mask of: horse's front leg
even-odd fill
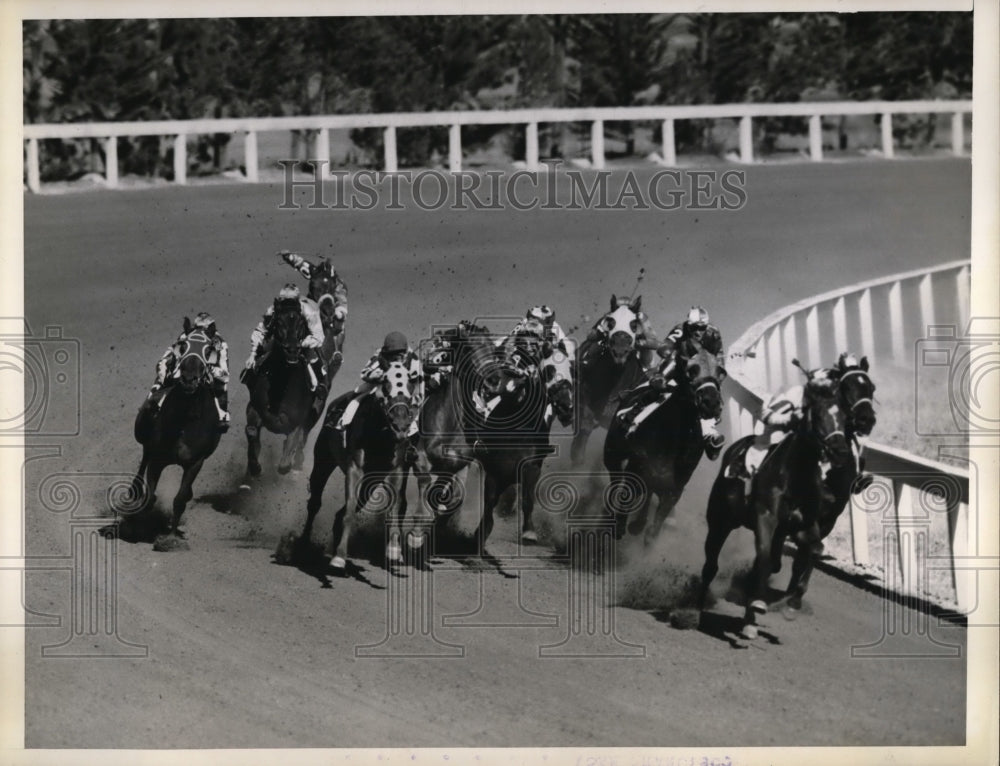
[[[246,413],[247,423],[245,427],[245,432],[247,439],[247,479],[260,476],[262,470],[259,459],[261,449],[260,432],[262,421],[260,415],[252,405],[248,403]]]
[[[796,548],[791,575],[787,590],[787,605],[790,610],[800,610],[804,596],[816,561],[822,553],[824,548],[817,524],[813,523],[795,535]]]
[[[199,473],[204,463],[204,458],[190,465],[184,469],[180,487],[173,501],[173,514],[171,526],[171,534],[180,537],[184,537],[179,528],[180,520],[188,502],[193,498],[193,484]]]
[[[345,474],[345,515],[338,531],[335,523],[334,539],[334,553],[330,565],[335,569],[344,570],[346,566],[350,534],[354,524],[358,509],[360,485],[363,478],[363,451],[359,450],[352,456],[346,467]]]
[[[519,495],[522,518],[522,528],[521,539],[526,542],[534,543],[539,540],[533,524],[532,514],[534,507],[535,495],[541,472],[541,460],[531,459],[522,464],[521,473],[519,480]]]
[[[745,613],[742,635],[746,638],[752,639],[757,637],[756,616],[767,612],[766,594],[772,566],[771,549],[775,531],[777,526],[778,510],[777,506],[780,500],[773,497],[764,502],[759,500],[755,501],[755,555],[752,579],[752,591],[748,596],[748,601]]]
[[[388,528],[386,554],[386,561],[396,563],[403,564],[402,539],[402,522],[406,508],[406,500],[405,496],[407,479],[406,472],[400,469],[395,469],[384,480],[389,500],[389,504],[385,511]]]
[[[650,545],[657,539],[664,523],[675,507],[681,494],[681,489],[671,483],[667,488],[658,493],[658,504],[652,519],[652,523],[647,526],[645,532],[645,545]]]
[[[305,442],[305,428],[300,426],[296,428],[286,436],[283,449],[282,456],[278,465],[278,472],[283,475],[288,473],[293,467],[300,468],[304,461],[303,455],[302,455]]]
[[[739,526],[738,519],[742,518],[744,500],[742,492],[742,483],[726,479],[720,476],[713,485],[710,495],[706,515],[708,526],[708,531],[704,545],[705,561],[702,571],[699,599],[699,609],[704,611],[708,603],[711,583],[718,572],[718,559],[725,542],[732,530]]]
[[[322,506],[322,496],[329,478],[337,466],[336,443],[337,435],[332,429],[324,428],[319,434],[314,447],[314,459],[313,466],[309,479],[309,496],[307,502],[307,515],[306,522],[300,537],[300,542],[305,544],[310,541],[313,523],[315,518]]]
[[[571,463],[575,466],[579,465],[585,460],[587,444],[590,436],[597,424],[594,414],[588,406],[584,405],[582,409],[578,431],[574,436],[571,445],[570,455]]]

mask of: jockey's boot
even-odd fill
[[[725,443],[725,437],[719,433],[714,420],[707,419],[702,421],[702,429],[705,453],[709,460],[716,460],[718,457]]]
[[[215,395],[215,402],[219,417],[218,430],[223,433],[227,432],[230,424],[230,414],[228,411],[228,397],[226,392],[223,391]]]

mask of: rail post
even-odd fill
[[[173,145],[173,160],[174,182],[182,185],[187,183],[187,134],[179,134],[174,138]]]
[[[675,128],[673,119],[664,119],[662,125],[662,144],[664,164],[675,167],[677,163],[676,156]]]
[[[597,169],[601,169],[605,167],[605,160],[603,120],[595,120],[592,124],[591,136],[592,150],[592,166]]]
[[[752,119],[749,115],[741,117],[739,125],[740,155],[742,162],[747,163],[754,162],[753,149]]]
[[[27,182],[29,190],[35,193],[40,192],[39,148],[37,138],[29,138],[27,144]]]
[[[814,161],[821,161],[823,157],[822,128],[822,117],[819,115],[812,115],[809,120],[810,157]]]
[[[247,131],[245,138],[244,154],[245,156],[245,173],[247,181],[256,183],[258,180],[258,159],[257,136],[256,131]]]
[[[530,171],[536,171],[539,166],[538,122],[529,122],[526,126],[526,137],[525,156],[526,168]]]
[[[462,170],[461,124],[452,124],[449,130],[449,170],[452,172],[458,172]]]
[[[108,188],[116,188],[119,181],[117,143],[117,136],[110,136],[105,141],[105,159],[106,183]]]
[[[394,126],[389,126],[384,129],[384,156],[385,172],[398,172],[396,140],[396,131]]]

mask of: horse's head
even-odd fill
[[[272,320],[273,334],[276,345],[281,351],[287,364],[297,364],[300,360],[300,341],[308,334],[308,328],[299,301],[295,299],[277,299],[274,304],[274,312]]]
[[[567,426],[572,422],[574,405],[574,392],[572,380],[572,372],[570,360],[562,350],[556,349],[542,360],[540,370],[542,377],[547,389],[548,399],[556,416],[562,425]]]
[[[721,383],[726,378],[726,372],[715,354],[708,352],[697,343],[691,340],[687,340],[677,356],[678,370],[678,379],[694,400],[700,419],[715,419],[721,416],[722,408]]]
[[[844,353],[840,356],[835,371],[839,378],[839,388],[842,406],[847,413],[849,426],[856,433],[863,436],[870,434],[876,423],[873,398],[876,387],[868,374],[869,366],[867,358],[863,356],[859,362],[853,354]]]
[[[335,289],[335,279],[333,266],[328,259],[322,258],[317,264],[313,264],[310,273],[308,297],[317,303],[320,313],[324,328],[331,327],[335,319],[334,312],[335,303],[333,294]]]
[[[178,385],[181,391],[186,394],[193,394],[205,380],[207,376],[207,366],[203,358],[196,353],[190,353],[182,356],[179,366],[179,376]]]
[[[803,416],[800,428],[811,438],[817,441],[826,458],[835,465],[842,465],[851,458],[851,450],[846,436],[847,414],[845,409],[841,407],[841,396],[839,379],[835,372],[824,368],[806,372],[808,376],[803,395]]]
[[[625,364],[629,357],[635,351],[637,336],[640,326],[638,312],[641,305],[641,296],[630,303],[612,296],[612,309],[598,322],[598,328],[604,337],[604,343],[615,365],[621,366]]]
[[[409,367],[400,361],[394,361],[389,364],[382,377],[379,392],[379,399],[389,426],[398,441],[407,436],[418,413],[420,403],[418,381],[411,379]]]

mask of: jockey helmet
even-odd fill
[[[529,317],[521,326],[518,333],[520,335],[534,335],[540,338],[544,338],[545,332],[545,326],[542,321],[534,317]]]
[[[859,363],[855,355],[849,352],[844,352],[839,355],[837,365],[838,369],[845,370],[854,367],[860,367]]]
[[[707,326],[709,322],[709,316],[707,311],[699,305],[691,308],[684,323],[689,327],[704,330]]]
[[[199,312],[196,317],[193,324],[194,328],[204,329],[207,333],[212,334],[215,329],[215,321],[209,313],[205,312]]]
[[[384,355],[389,354],[406,352],[409,346],[407,338],[400,332],[394,331],[386,334],[380,353]]]
[[[300,300],[300,292],[296,284],[288,283],[279,292],[278,299],[282,301],[291,300]]]
[[[533,306],[526,314],[526,319],[530,320],[535,319],[542,323],[543,326],[550,326],[553,324],[555,317],[554,311],[546,305]]]

